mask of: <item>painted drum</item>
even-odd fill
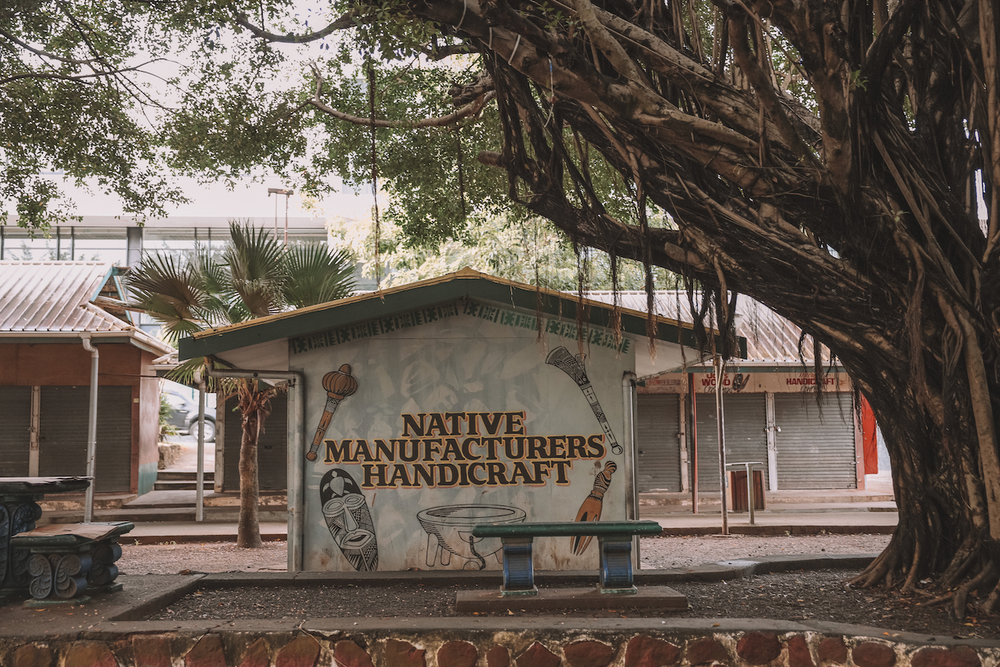
[[[503,546],[498,538],[477,538],[472,535],[472,529],[478,524],[497,524],[520,523],[526,519],[526,512],[518,507],[497,505],[449,505],[430,508],[418,513],[416,517],[427,534],[426,565],[433,568],[439,563],[444,566],[450,565],[452,554],[465,560],[464,569],[485,569],[487,557],[497,554]],[[501,562],[500,556],[496,555],[497,561]]]

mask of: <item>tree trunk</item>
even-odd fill
[[[256,380],[245,383],[253,387],[240,387],[240,409],[242,416],[242,433],[239,462],[240,490],[240,506],[238,523],[237,546],[243,548],[261,548],[263,544],[260,534],[258,513],[259,501],[258,462],[257,454],[259,437],[266,413],[262,404],[266,402],[257,390]]]

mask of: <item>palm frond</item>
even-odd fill
[[[128,272],[124,278],[129,289],[131,305],[144,311],[163,325],[168,335],[174,339],[181,335],[202,330],[205,323],[205,304],[208,294],[200,287],[187,257],[158,252],[145,254],[139,264]]]
[[[294,307],[302,307],[340,299],[350,295],[355,290],[354,264],[349,254],[345,251],[334,252],[324,244],[316,243],[303,243],[290,246],[286,249],[285,260],[288,276],[284,288],[284,297],[288,304]]]
[[[231,240],[223,254],[223,261],[228,268],[231,289],[235,292],[253,317],[260,317],[280,311],[284,305],[282,291],[286,276],[282,257],[284,248],[265,228],[255,228],[248,222],[230,221]]]

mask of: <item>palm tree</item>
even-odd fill
[[[345,251],[334,252],[321,243],[283,245],[266,230],[233,221],[230,225],[231,239],[219,254],[203,247],[186,254],[158,252],[144,255],[140,264],[132,269],[126,277],[134,307],[145,312],[162,324],[166,338],[174,343],[179,338],[209,328],[242,322],[291,309],[347,297],[354,290],[353,263]],[[239,465],[240,483],[240,505],[237,546],[247,548],[261,547],[258,513],[259,490],[257,468],[257,442],[269,409],[269,401],[283,388],[254,380],[239,379],[213,383],[211,389],[235,396],[242,416],[242,434]],[[168,377],[189,383],[205,363],[203,359],[192,359],[177,367]]]

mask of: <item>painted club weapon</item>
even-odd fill
[[[619,454],[623,453],[623,448],[618,444],[587,375],[581,359],[572,355],[565,347],[560,346],[549,353],[546,359],[546,363],[554,366],[563,371],[575,381],[587,399],[595,415],[602,427],[607,440],[614,454]]]
[[[352,367],[348,364],[343,364],[339,370],[328,373],[324,376],[322,382],[328,396],[324,410],[309,451],[306,455],[306,460],[313,461],[317,460],[317,453],[332,418],[342,400],[356,392],[358,387],[358,382],[351,374]]]
[[[605,464],[604,469],[596,475],[592,490],[580,507],[576,518],[576,522],[589,521],[599,521],[603,506],[603,498],[610,485],[612,475],[617,470],[617,466],[614,462],[610,461]],[[592,539],[592,536],[573,536],[571,540],[573,553],[577,555],[584,553]]]

